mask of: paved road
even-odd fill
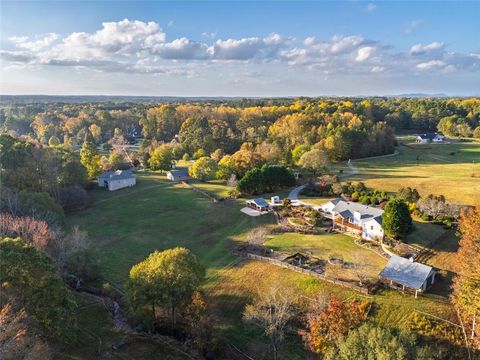
[[[305,187],[305,185],[301,185],[301,186],[296,187],[293,189],[291,191],[288,197],[290,200],[295,201],[293,200],[298,200],[298,197],[300,193]]]

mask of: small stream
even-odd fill
[[[128,323],[122,314],[120,304],[117,302],[112,300],[113,302],[113,319],[114,327],[118,329],[125,330],[130,330],[130,327]]]

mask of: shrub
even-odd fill
[[[65,218],[64,212],[61,206],[46,192],[37,192],[21,191],[19,194],[21,213],[25,216],[30,216],[36,219],[44,220],[50,224],[61,224],[64,222]]]
[[[359,199],[359,193],[355,191],[355,192],[352,193],[351,196],[352,201],[357,202]]]
[[[70,212],[83,209],[88,206],[90,201],[89,196],[86,190],[79,186],[71,186],[67,187],[61,188],[60,187],[58,195],[58,200],[65,212]]]
[[[73,253],[68,256],[65,262],[65,269],[67,273],[75,276],[76,278],[86,282],[93,281],[99,278],[100,274],[100,267],[95,253],[93,249],[89,248],[84,248],[86,249],[81,249]]]
[[[1,237],[20,237],[27,243],[33,244],[36,247],[45,250],[49,244],[56,236],[55,232],[53,231],[45,221],[40,220],[36,220],[30,217],[17,217],[4,213],[0,213],[0,233]]]

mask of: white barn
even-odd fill
[[[369,240],[380,239],[384,239],[384,232],[382,226],[382,218],[383,210],[374,206],[366,205],[356,202],[349,202],[339,198],[328,202],[321,206],[321,210],[329,217],[333,220],[333,225],[338,226],[347,231],[361,235],[362,238]]]
[[[136,186],[136,179],[131,169],[128,170],[123,170],[111,171],[103,173],[98,177],[98,186],[103,187],[109,190],[109,191],[113,191],[128,187]]]
[[[181,181],[185,181],[191,179],[191,178],[188,173],[188,169],[186,168],[176,168],[178,169],[173,169],[168,172],[167,173],[167,179],[173,182]]]

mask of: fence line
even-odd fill
[[[306,269],[301,268],[287,263],[280,260],[266,257],[249,253],[242,254],[248,258],[249,258],[266,262],[282,267],[301,273],[318,278],[319,279],[338,285],[354,290],[363,294],[369,294],[368,289],[363,287],[358,286],[344,281],[331,279],[327,278],[325,275]]]
[[[219,202],[218,201],[218,199],[213,195],[204,190],[197,187],[190,183],[184,181],[182,182],[185,186],[189,187],[195,191],[210,199],[215,203]]]

